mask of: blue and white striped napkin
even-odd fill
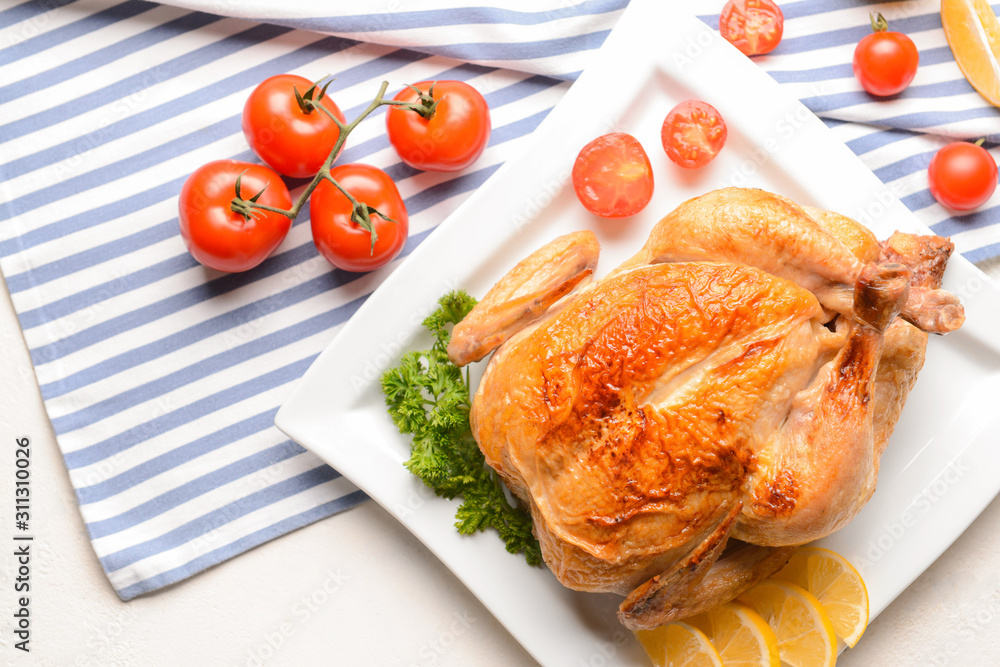
[[[422,174],[399,163],[377,116],[360,125],[340,160],[374,163],[396,179],[411,214],[411,230],[403,258],[507,159],[530,147],[531,133],[598,49],[625,6],[625,0],[547,1],[526,12],[513,0],[466,8],[459,0],[360,2],[321,16],[322,4],[297,0],[178,0],[166,6],[139,0],[34,0],[0,7],[0,262],[95,551],[123,600],[181,580],[267,540],[363,501],[363,493],[275,429],[272,418],[292,385],[394,265],[368,275],[332,270],[312,247],[305,210],[276,254],[248,274],[225,275],[202,268],[188,255],[178,234],[175,198],[186,175],[205,162],[218,158],[253,159],[240,130],[240,113],[247,94],[266,76],[290,71],[312,79],[335,74],[330,92],[350,118],[364,108],[384,79],[394,90],[411,81],[448,78],[466,80],[484,93],[492,109],[494,130],[489,148],[474,166],[459,174]],[[807,0],[783,3],[786,36],[776,52],[757,61],[828,123],[918,216],[976,262],[1000,255],[1000,217],[994,201],[976,213],[953,219],[927,192],[925,166],[945,136],[1000,138],[1000,115],[968,86],[949,54],[933,2],[886,3]],[[914,37],[923,59],[916,81],[899,99],[876,102],[857,89],[849,66],[854,43],[868,30],[868,8],[880,8],[894,26]],[[690,9],[713,25],[722,1],[690,3]]]

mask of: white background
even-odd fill
[[[164,590],[123,604],[112,591],[91,548],[38,389],[5,285],[0,302],[0,665],[27,665],[127,667],[191,665],[261,666],[362,665],[533,665],[531,658],[442,564],[372,501],[287,535]],[[1000,500],[995,500],[960,539],[871,625],[857,647],[841,656],[840,665],[995,665],[1000,651]],[[31,438],[31,614],[30,655],[13,649],[14,567],[12,522],[15,438]],[[993,277],[1000,277],[1000,261],[986,268]]]

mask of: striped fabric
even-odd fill
[[[254,161],[240,130],[240,110],[249,91],[266,76],[290,71],[312,79],[335,74],[330,91],[350,119],[366,106],[383,79],[395,89],[411,81],[448,78],[468,81],[484,93],[492,109],[494,132],[485,155],[462,174],[422,174],[398,162],[377,116],[360,125],[339,161],[374,163],[396,179],[412,218],[403,258],[507,159],[530,148],[531,134],[599,47],[624,8],[625,0],[538,3],[528,12],[513,0],[466,8],[458,0],[429,0],[411,10],[405,2],[332,4],[286,0],[181,0],[163,5],[137,0],[8,0],[0,5],[0,265],[21,324],[48,411],[98,557],[123,600],[176,582],[274,537],[365,500],[355,487],[276,430],[272,418],[293,383],[394,265],[367,275],[333,270],[314,251],[304,210],[276,254],[249,274],[225,275],[202,268],[188,255],[178,234],[176,196],[187,174],[205,162],[223,157]],[[916,82],[897,100],[874,102],[857,89],[849,68],[853,44],[867,31],[869,2],[809,0],[783,3],[787,33],[778,51],[757,61],[828,123],[919,217],[977,262],[1000,254],[1000,218],[994,205],[957,219],[933,202],[926,188],[925,165],[946,136],[1000,138],[998,113],[970,89],[950,57],[933,2],[891,3],[882,9],[894,27],[911,33],[924,57]],[[721,2],[697,2],[691,7],[712,25]],[[336,7],[337,16],[316,15],[324,7]]]

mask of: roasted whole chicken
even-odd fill
[[[600,280],[592,280],[600,249],[593,232],[570,233],[546,245],[512,269],[454,330],[448,354],[458,366],[479,360],[495,350],[473,400],[470,424],[487,461],[530,509],[545,562],[562,584],[577,590],[623,594],[618,618],[630,629],[651,628],[725,603],[782,566],[796,546],[827,535],[849,522],[873,494],[882,453],[923,362],[928,332],[944,333],[960,327],[965,315],[956,297],[939,287],[953,245],[945,238],[897,233],[880,244],[865,227],[836,213],[810,208],[762,190],[727,188],[687,201],[657,224],[642,251]]]

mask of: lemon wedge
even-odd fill
[[[775,634],[764,618],[749,606],[735,600],[684,620],[689,624],[704,632],[718,652],[723,664],[727,667],[780,667],[779,648]]]
[[[723,662],[718,652],[704,633],[696,628],[683,622],[675,622],[650,630],[641,630],[635,633],[655,667],[723,667]]]
[[[829,667],[835,665],[837,653],[835,633],[831,621],[817,599],[803,588],[789,582],[775,579],[766,579],[741,595],[737,599],[752,606],[768,623],[776,635],[781,664],[796,667]]]
[[[796,551],[785,567],[773,576],[800,586],[816,597],[830,618],[836,635],[849,647],[854,647],[865,631],[869,618],[869,602],[867,589],[859,572],[843,556],[827,549],[816,547],[802,547]]]
[[[957,62],[965,77],[977,91],[994,105],[1000,106],[1000,22],[987,0],[941,0],[941,19],[946,38]]]

